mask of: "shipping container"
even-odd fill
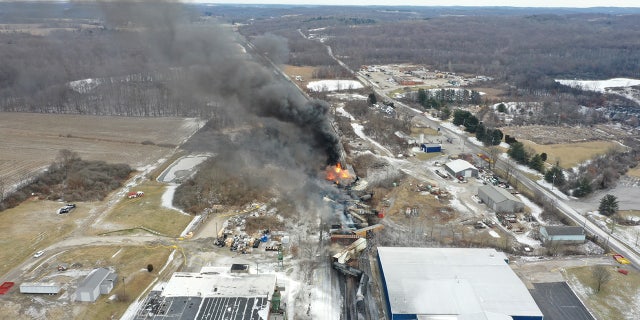
[[[427,153],[440,152],[442,151],[441,146],[442,145],[436,144],[421,144],[421,150]]]
[[[60,285],[53,283],[31,283],[25,282],[20,285],[20,293],[39,294],[58,294],[61,289]]]

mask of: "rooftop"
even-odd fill
[[[194,319],[209,320],[266,320],[269,316],[270,299],[276,287],[276,277],[272,274],[229,274],[229,268],[224,268],[227,273],[221,273],[222,269],[209,267],[202,271],[210,273],[190,273],[178,272],[173,274],[168,283],[163,286],[161,291],[152,291],[138,309],[133,319],[138,320],[154,319],[159,320],[190,320]]]
[[[476,169],[472,164],[466,161],[461,159],[457,159],[444,164],[454,172],[459,172],[468,169]]]
[[[545,227],[540,227],[545,229],[548,235],[552,236],[559,235],[584,235],[584,231],[582,227],[578,226],[543,226]]]
[[[479,190],[483,190],[494,202],[499,203],[506,200],[510,200],[518,202],[523,202],[519,198],[515,196],[503,188],[490,185],[485,185],[478,188]]]
[[[263,274],[207,274],[195,273],[175,272],[164,288],[162,295],[168,297],[173,297],[182,296],[187,297],[191,296],[208,297],[246,297],[269,296],[273,293],[276,283],[275,275]]]
[[[113,272],[109,269],[103,268],[97,268],[90,272],[88,276],[79,284],[78,288],[79,290],[84,289],[89,289],[97,287]]]
[[[391,312],[395,314],[438,315],[455,315],[450,319],[502,319],[506,316],[524,316],[543,317],[541,312],[526,288],[506,262],[507,256],[493,249],[439,248],[378,247],[378,253],[388,295]]]

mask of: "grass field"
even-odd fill
[[[634,177],[640,178],[640,166],[636,166],[635,168],[631,169],[627,172],[627,175]]]
[[[526,147],[530,147],[537,153],[548,153],[547,162],[554,165],[556,161],[560,161],[560,166],[566,169],[575,167],[579,164],[584,162],[597,156],[605,153],[612,148],[618,148],[619,144],[609,141],[596,141],[572,143],[568,143],[544,145],[540,145],[528,140],[520,140]]]
[[[415,137],[419,137],[420,134],[424,134],[426,136],[438,136],[440,135],[438,131],[432,128],[411,127],[411,136]]]
[[[96,246],[80,248],[64,252],[50,259],[48,264],[42,265],[37,271],[40,281],[48,282],[52,281],[61,285],[63,289],[59,295],[49,296],[40,294],[37,298],[32,295],[24,295],[16,292],[7,296],[0,305],[1,319],[119,319],[133,299],[137,298],[159,275],[158,273],[166,263],[172,249],[170,246],[147,247],[143,246],[120,246],[108,247]],[[92,270],[99,267],[114,268],[118,276],[118,280],[113,289],[108,295],[102,295],[93,303],[61,303],[73,297],[78,284]],[[57,265],[65,263],[71,267],[65,272],[57,272]],[[148,272],[147,267],[148,263],[154,266],[153,272]],[[127,297],[122,301],[111,298],[115,297]]]
[[[115,206],[104,220],[112,231],[114,229],[125,229],[143,226],[168,236],[175,237],[179,236],[181,232],[191,220],[192,216],[180,213],[180,212],[163,207],[161,198],[166,188],[166,185],[155,181],[147,181],[142,184],[138,185],[134,191],[144,191],[144,197],[131,199],[124,197]],[[106,230],[98,230],[103,233]]]
[[[86,265],[98,267],[102,265],[115,266],[120,280],[110,294],[123,295],[127,297],[126,302],[110,301],[106,295],[101,295],[94,305],[83,308],[76,319],[107,319],[114,314],[119,318],[127,308],[129,303],[140,295],[158,275],[158,273],[167,260],[171,250],[166,247],[147,248],[143,247],[125,247],[119,252],[120,248],[92,248],[76,250],[60,258],[69,261],[86,261]],[[154,268],[153,272],[148,272],[146,268],[148,264],[152,264]],[[121,282],[124,277],[125,283]],[[116,253],[115,257],[111,258]]]
[[[6,189],[54,162],[60,150],[67,149],[76,152],[85,160],[100,160],[112,163],[126,163],[135,168],[155,164],[157,160],[173,150],[170,146],[179,144],[199,128],[199,120],[192,118],[146,118],[43,114],[18,113],[0,112],[0,174]]]
[[[566,277],[570,285],[578,296],[599,319],[637,319],[638,314],[640,314],[640,306],[637,301],[640,301],[640,273],[632,268],[625,267],[629,272],[628,276],[620,273],[613,266],[607,266],[607,269],[611,276],[610,281],[603,285],[599,293],[595,292],[596,284],[592,274],[593,266],[572,268],[565,270]]]
[[[313,73],[315,71],[315,67],[309,66],[301,66],[285,65],[283,68],[284,72],[290,77],[292,81],[300,87],[300,88],[305,89],[307,85],[310,81],[314,80]],[[303,81],[296,80],[296,76],[301,76]]]
[[[23,261],[31,258],[36,251],[41,250],[60,240],[76,228],[76,223],[87,217],[91,204],[76,203],[78,207],[69,213],[60,215],[56,213],[63,204],[57,202],[37,200],[26,201],[17,207],[0,212],[0,247],[4,248],[0,252],[0,274],[4,274]]]

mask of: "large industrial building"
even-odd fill
[[[508,265],[508,258],[504,254],[492,249],[445,248],[378,247],[378,258],[386,301],[387,312],[391,320],[405,319],[426,320],[543,320],[543,315],[525,286]]]
[[[194,319],[205,320],[259,320],[276,319],[269,313],[272,308],[279,309],[279,294],[276,290],[276,276],[272,274],[219,273],[213,268],[204,268],[200,273],[194,273],[176,272],[161,289],[152,291],[136,312],[133,320],[190,320]]]
[[[478,188],[478,197],[491,209],[498,213],[510,213],[519,212],[524,209],[524,203],[518,198],[503,188],[490,185],[486,185]]]

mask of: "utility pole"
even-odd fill
[[[126,300],[126,279],[123,275],[122,280],[123,278],[123,300],[127,301]]]

